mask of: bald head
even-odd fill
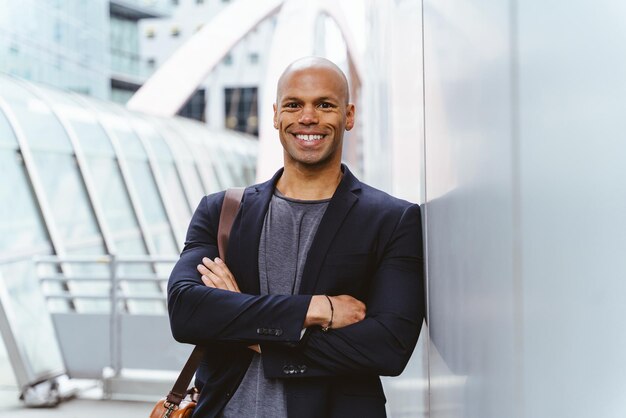
[[[340,68],[330,60],[320,57],[306,57],[297,60],[290,64],[284,71],[279,79],[277,86],[277,94],[276,103],[280,103],[280,99],[282,95],[284,85],[288,82],[291,77],[295,74],[312,70],[320,70],[331,74],[335,79],[337,87],[340,91],[336,92],[339,94],[345,99],[345,104],[349,104],[349,88],[347,78]]]

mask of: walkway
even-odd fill
[[[95,418],[128,418],[147,417],[151,410],[153,403],[133,401],[103,400],[96,394],[91,395],[87,394],[80,398],[71,400],[60,404],[55,408],[25,408],[22,403],[18,400],[18,393],[14,390],[0,388],[0,417],[27,418],[82,418],[86,417]]]

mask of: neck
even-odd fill
[[[288,197],[301,200],[318,200],[331,198],[340,182],[343,174],[339,165],[327,168],[312,170],[289,166],[285,166],[284,171],[277,183],[276,186],[281,193]]]

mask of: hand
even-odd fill
[[[365,318],[366,310],[365,304],[351,296],[347,295],[340,295],[338,296],[331,296],[334,312],[332,312],[332,324],[331,329],[341,328],[359,322]],[[325,326],[329,324],[331,317],[331,310],[329,300],[323,295],[314,295],[311,300],[304,323],[304,327],[307,328],[314,325]]]
[[[233,275],[230,271],[225,263],[220,258],[216,257],[214,261],[209,259],[207,256],[202,259],[203,264],[199,264],[197,267],[198,272],[202,275],[201,279],[206,286],[240,293],[237,283]]]
[[[203,264],[198,265],[197,269],[202,276],[201,278],[204,284],[208,287],[231,291],[241,293],[234,277],[224,262],[220,259],[216,257],[214,262],[207,257],[202,258]],[[248,346],[248,348],[260,354],[261,352],[259,344]]]

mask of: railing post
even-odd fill
[[[119,302],[118,298],[119,286],[117,275],[118,268],[116,255],[112,254],[109,256],[110,278],[111,285],[110,288],[110,308],[111,312],[110,325],[110,344],[111,366],[114,376],[119,376],[121,370],[120,333]]]

